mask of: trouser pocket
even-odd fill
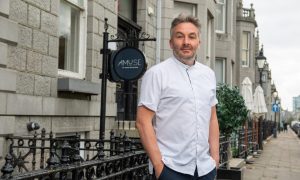
[[[165,176],[164,178],[165,175],[166,167],[165,164],[161,173],[158,178],[158,180],[164,180]]]

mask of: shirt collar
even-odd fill
[[[196,62],[196,60],[192,66],[187,65],[183,63],[179,60],[173,55],[173,58],[172,58],[175,62],[177,64],[182,67],[186,69],[189,69],[195,66]]]

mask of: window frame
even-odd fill
[[[242,39],[241,54],[241,67],[250,67],[250,53],[251,37],[251,33],[248,31],[243,31],[242,34]],[[245,48],[243,47],[244,43],[244,37],[245,33],[247,36],[247,48]],[[243,57],[243,53],[246,52],[246,58],[248,59],[244,60]],[[245,64],[243,63],[244,61],[245,63]]]
[[[218,81],[216,78],[217,84],[222,83],[226,83],[226,60],[228,60],[224,57],[216,57],[216,61],[215,59],[216,62],[221,61],[222,61],[222,82],[218,82]],[[214,72],[217,73],[217,72],[218,71]]]
[[[209,12],[207,15],[207,40],[206,44],[207,42],[206,49],[206,62],[210,62],[211,64],[212,50],[212,34],[214,34],[213,31],[214,33],[213,26],[213,19]]]
[[[86,32],[87,26],[87,1],[84,0],[82,3],[83,6],[80,5],[75,3],[73,0],[59,0],[61,1],[59,2],[64,1],[72,6],[74,6],[80,10],[79,27],[79,42],[78,47],[79,51],[78,52],[79,55],[78,60],[78,72],[73,72],[68,70],[60,69],[58,67],[58,76],[61,77],[69,77],[79,79],[84,79],[86,74],[86,42],[87,36]]]
[[[216,28],[216,33],[224,34],[226,31],[226,21],[227,7],[226,9],[227,5],[227,1],[226,0],[222,0],[225,2],[220,2],[220,0],[216,0],[217,7],[216,8],[216,16],[217,20],[216,23],[217,21]],[[222,29],[218,29],[219,27],[218,28],[219,21],[219,17],[218,8],[219,10],[218,6],[222,6],[223,13],[222,14]]]
[[[197,4],[187,2],[179,1],[174,1],[174,5],[172,6],[174,6],[174,10],[176,10],[173,12],[177,12],[176,9],[175,5],[176,3],[179,4],[185,4],[192,7],[192,13],[191,11],[192,14],[190,15],[196,16],[197,14]],[[174,16],[174,18],[178,16],[179,14],[180,13],[175,13]]]

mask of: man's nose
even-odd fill
[[[190,43],[190,39],[188,38],[184,38],[183,44],[184,43],[185,44],[189,44]]]

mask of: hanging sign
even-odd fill
[[[116,74],[120,79],[129,81],[130,80],[135,80],[139,78],[143,75],[146,70],[146,60],[144,55],[139,49],[132,47],[125,47],[117,51],[117,52],[113,58],[113,69]]]

